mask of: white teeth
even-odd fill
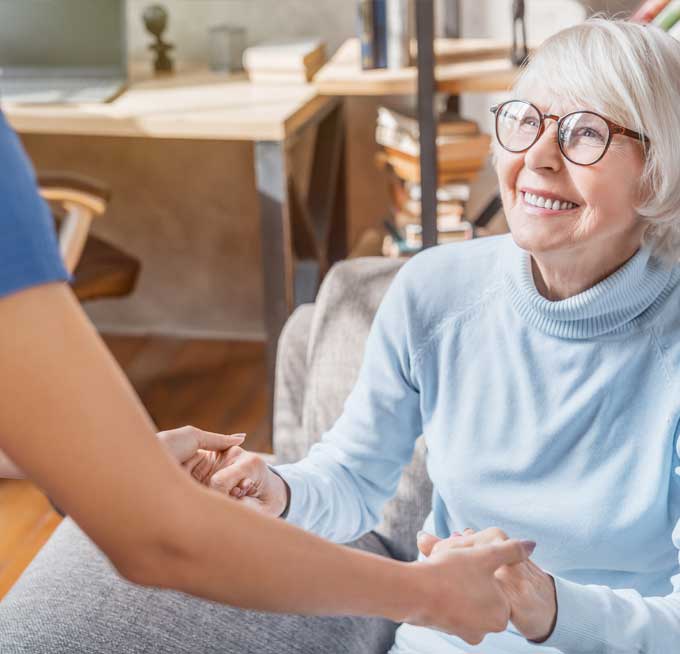
[[[538,207],[556,211],[561,210],[573,209],[577,206],[573,203],[566,201],[561,202],[558,200],[547,199],[530,193],[524,193],[524,198],[527,203]]]

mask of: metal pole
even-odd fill
[[[417,58],[418,82],[417,97],[420,144],[421,213],[423,249],[435,245],[437,241],[437,188],[438,176],[436,142],[437,127],[434,106],[436,88],[434,72],[434,11],[433,0],[416,0]]]
[[[444,9],[444,34],[446,38],[459,38],[461,35],[461,23],[460,0],[445,0]],[[460,104],[458,95],[449,95],[446,100],[446,115],[447,119],[456,119],[460,117]]]

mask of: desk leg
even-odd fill
[[[285,142],[264,141],[255,143],[255,160],[256,184],[259,198],[263,268],[264,302],[264,315],[267,343],[266,359],[268,386],[268,417],[270,429],[272,429],[275,363],[278,339],[285,322],[294,307],[293,286],[293,253],[291,241],[290,214],[288,195],[288,179],[286,167]]]

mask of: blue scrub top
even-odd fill
[[[34,286],[51,282],[68,280],[68,275],[60,255],[51,212],[39,194],[34,170],[16,135],[0,111],[0,297]]]

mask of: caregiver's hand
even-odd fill
[[[517,565],[500,567],[494,574],[510,602],[511,610],[510,620],[526,639],[537,642],[545,641],[551,634],[555,625],[557,614],[556,592],[553,577],[528,560]],[[492,528],[476,533],[468,528],[461,534],[454,534],[445,540],[421,531],[418,540],[418,546],[423,555],[430,556],[444,549],[468,548],[507,541],[508,537],[501,529]]]
[[[204,483],[217,468],[221,455],[230,448],[242,444],[246,435],[242,433],[238,434],[228,435],[204,431],[192,426],[186,426],[180,428],[158,432],[157,437],[176,460],[199,481]]]
[[[430,606],[429,612],[425,607],[421,616],[408,616],[407,623],[433,627],[458,635],[470,644],[478,644],[488,632],[502,632],[506,627],[511,614],[510,602],[495,575],[499,568],[512,566],[528,559],[536,544],[511,540],[504,540],[474,547],[460,548],[445,546],[430,549],[431,553],[426,560],[410,564],[430,573],[418,597],[424,597],[423,607]]]

